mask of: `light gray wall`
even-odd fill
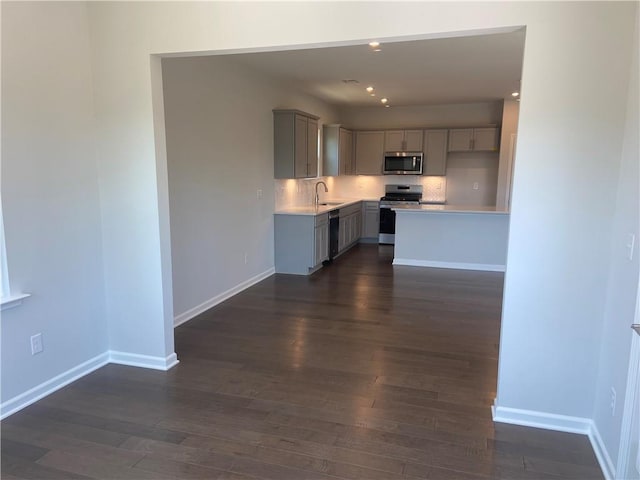
[[[1,387],[2,403],[105,352],[108,347],[104,294],[98,176],[93,138],[93,121],[92,79],[86,4],[70,2],[64,5],[2,2],[2,204],[6,237],[9,274],[13,293],[26,292],[32,295],[21,306],[2,312]],[[30,336],[42,332],[44,352],[31,356]]]
[[[483,102],[479,103],[420,106],[395,106],[391,108],[371,107],[357,107],[341,108],[340,113],[340,121],[348,128],[363,130],[368,129],[429,127],[437,128],[442,127],[461,127],[499,124],[502,117],[502,102]]]
[[[639,271],[639,248],[640,214],[639,210],[640,160],[639,156],[640,148],[639,136],[640,126],[638,110],[640,104],[639,91],[639,80],[638,16],[636,16],[636,26],[632,66],[629,78],[629,91],[621,166],[619,175],[609,257],[609,271],[604,314],[604,321],[600,334],[602,350],[600,358],[595,407],[594,419],[606,444],[610,446],[609,452],[614,462],[618,460],[619,441],[626,388],[627,371],[632,333],[629,327],[633,323],[637,299]],[[628,236],[631,232],[636,234],[634,260],[629,260],[626,246],[629,241]],[[613,418],[610,406],[611,399],[610,392],[612,386],[616,391],[616,409]]]
[[[486,206],[495,205],[498,174],[498,152],[452,152],[447,155],[446,184],[446,195],[447,203],[453,205]],[[478,183],[478,188],[474,189],[474,183]]]
[[[294,108],[321,116],[319,123],[333,123],[336,117],[335,110],[314,98],[294,92],[269,79],[235,63],[233,57],[224,56],[163,59],[163,70],[171,227],[174,315],[178,316],[273,268],[274,262],[273,227],[274,195],[273,166],[273,108]],[[257,198],[257,190],[262,190],[262,199]]]

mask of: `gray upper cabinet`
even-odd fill
[[[498,134],[499,130],[495,127],[485,127],[481,128],[449,129],[449,138],[448,151],[453,152],[478,151],[498,151]]]
[[[499,139],[499,129],[492,127],[486,128],[474,128],[474,151],[498,151]]]
[[[425,155],[423,175],[442,176],[446,174],[447,144],[448,130],[444,129],[424,130]]]
[[[385,132],[384,151],[388,152],[401,151],[410,151],[415,152],[423,150],[423,130],[389,130]]]
[[[353,157],[353,132],[344,128],[339,125],[323,125],[323,169],[322,174],[326,176],[351,175],[355,174],[355,163]]]
[[[384,152],[384,143],[385,131],[357,131],[355,134],[355,158],[356,174],[363,175],[381,175]]]
[[[307,113],[295,110],[274,110],[274,178],[303,178],[316,177],[318,173],[318,117]]]

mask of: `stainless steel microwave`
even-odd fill
[[[423,171],[423,152],[401,152],[386,152],[384,156],[383,173],[386,175],[422,175]]]

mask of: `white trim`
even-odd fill
[[[635,461],[637,459],[630,459],[631,453],[632,433],[632,424],[634,412],[638,416],[638,411],[634,411],[634,407],[640,403],[640,399],[635,397],[638,390],[638,383],[640,380],[640,336],[631,330],[632,340],[627,379],[626,391],[623,411],[617,467],[617,472],[623,474],[628,471],[629,465],[629,460]],[[636,311],[635,323],[639,320],[640,316]],[[640,309],[640,300],[637,305]]]
[[[535,411],[518,409],[498,406],[494,404],[492,407],[493,422],[497,422],[564,432],[587,435],[589,439],[601,469],[605,478],[613,480],[615,477],[615,470],[613,463],[599,432],[593,420],[589,418],[568,416]]]
[[[113,351],[107,351],[48,380],[15,397],[8,400],[0,405],[0,420],[5,418],[49,395],[69,384],[110,363],[161,370],[168,370],[179,363],[177,355],[173,353],[164,358]]]
[[[588,434],[591,428],[592,420],[587,418],[561,415],[542,412],[503,407],[494,405],[492,406],[493,420],[495,422],[506,423],[572,433]]]
[[[175,353],[170,354],[166,357],[160,357],[136,354],[126,352],[114,351],[108,351],[110,363],[153,369],[166,371],[178,364],[179,362]]]
[[[23,300],[31,296],[31,294],[18,294],[14,295],[11,295],[0,299],[0,311],[8,310],[9,309],[14,308],[22,304],[22,300]]]
[[[597,425],[593,422],[591,422],[591,428],[588,434],[591,444],[601,469],[606,480],[614,480],[616,477],[616,470],[603,440],[600,435]]]
[[[24,408],[80,378],[109,363],[109,353],[105,352],[50,379],[13,398],[10,399],[0,405],[0,420]]]
[[[198,305],[174,317],[174,328],[188,321],[214,306],[219,304],[244,290],[269,277],[275,273],[275,268],[273,267],[233,287],[222,293],[213,297]]]
[[[393,265],[441,268],[450,269],[473,270],[505,272],[506,268],[505,265],[495,264],[466,263],[460,262],[448,262],[434,261],[399,258],[394,258]]]

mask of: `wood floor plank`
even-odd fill
[[[2,421],[2,478],[69,478],[132,479],[197,478],[237,480],[294,479],[519,480],[603,479],[595,455],[585,436],[493,423],[490,408],[495,398],[503,279],[503,273],[392,266],[393,250],[390,246],[358,245],[312,276],[273,275],[175,329],[175,346],[181,363],[166,372],[115,365],[105,366]]]
[[[108,462],[114,465],[132,466],[144,456],[139,454],[120,448],[92,442],[73,437],[65,436],[45,431],[39,431],[29,428],[25,428],[12,425],[4,425],[2,432],[3,437],[2,442],[8,441],[17,438],[22,442],[28,442],[31,446],[45,450],[47,452],[51,450],[56,450],[67,453],[97,458]],[[38,458],[31,460],[34,461],[38,460]]]

